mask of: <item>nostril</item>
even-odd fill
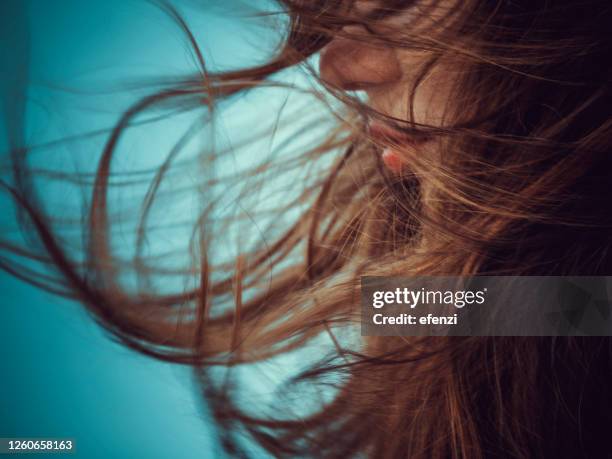
[[[391,83],[400,79],[402,74],[399,62],[392,48],[385,48],[378,46],[373,46],[363,42],[343,37],[336,37],[322,50],[319,64],[320,76],[328,84],[346,90],[367,89],[368,87]]]

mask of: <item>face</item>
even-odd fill
[[[428,126],[440,126],[445,123],[444,116],[447,112],[451,90],[456,77],[456,69],[447,58],[441,58],[413,92],[414,83],[432,57],[432,53],[391,46],[384,40],[401,42],[403,33],[407,30],[415,34],[434,34],[449,17],[449,1],[428,0],[405,8],[384,19],[368,25],[368,31],[361,25],[349,25],[322,50],[320,61],[320,76],[328,84],[341,90],[361,90],[366,93],[368,106],[383,115],[398,120],[409,121]],[[372,120],[369,124],[371,136],[385,146],[382,152],[384,162],[394,173],[402,170],[402,155],[400,150],[409,148],[432,149],[432,145],[422,138],[401,134],[387,124]],[[378,1],[361,1],[356,3],[359,16],[381,6]]]

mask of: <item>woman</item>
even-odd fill
[[[612,275],[611,241],[612,205],[606,195],[612,175],[612,63],[612,9],[606,2],[544,1],[288,1],[283,2],[292,20],[286,42],[276,58],[261,67],[211,75],[185,22],[170,8],[192,42],[201,66],[199,73],[140,101],[119,120],[101,155],[86,215],[84,254],[74,254],[29,186],[32,174],[21,151],[15,151],[13,185],[7,188],[23,212],[24,229],[40,243],[39,251],[4,244],[6,249],[53,267],[60,277],[12,268],[14,272],[41,287],[80,300],[108,330],[129,347],[156,358],[194,366],[215,416],[226,448],[231,455],[246,455],[239,436],[246,434],[278,457],[601,457],[612,456],[606,432],[612,420],[610,342],[609,338],[365,337],[358,340],[340,336],[358,313],[360,276],[445,275]],[[287,162],[286,169],[320,163],[315,180],[304,180],[302,198],[282,205],[279,213],[300,209],[300,216],[277,236],[239,251],[233,261],[214,259],[214,243],[229,228],[215,219],[214,202],[208,203],[193,230],[193,265],[170,269],[146,257],[147,215],[177,150],[157,172],[142,202],[135,255],[127,261],[114,249],[113,224],[107,196],[112,185],[112,162],[120,137],[139,114],[171,103],[214,111],[217,103],[259,86],[277,84],[268,78],[284,69],[307,62],[320,52],[320,79],[326,90],[344,103],[337,128],[320,145]],[[298,394],[305,384],[329,386],[328,398],[310,412],[292,416],[288,405],[278,402],[275,413],[254,413],[237,400],[240,364],[263,361],[301,348],[324,333],[332,337],[335,352],[291,380]],[[151,281],[165,275],[192,276],[194,286],[167,292]],[[269,171],[259,166],[236,179],[249,178],[249,185]],[[325,166],[329,155],[336,155],[332,165]],[[136,288],[130,273],[138,273]],[[228,368],[219,378],[218,367]]]

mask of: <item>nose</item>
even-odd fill
[[[402,74],[399,62],[395,54],[394,49],[376,44],[371,44],[362,39],[358,40],[343,36],[337,36],[321,52],[319,67],[321,78],[329,85],[345,90],[366,90],[373,87],[396,82],[401,78]],[[352,31],[347,26],[342,32],[348,33]]]

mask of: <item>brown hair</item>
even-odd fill
[[[363,16],[346,1],[287,1],[283,2],[291,21],[285,44],[272,61],[258,67],[219,74],[208,73],[197,43],[183,19],[171,7],[165,7],[183,28],[201,65],[198,73],[142,100],[123,115],[110,135],[99,162],[83,228],[87,243],[82,257],[72,251],[32,190],[24,149],[14,151],[14,181],[7,188],[20,207],[26,233],[35,237],[38,249],[30,250],[4,242],[5,251],[54,267],[57,277],[15,264],[2,267],[40,287],[81,301],[113,336],[137,351],[164,360],[193,366],[218,424],[226,450],[235,456],[248,454],[238,436],[247,434],[275,456],[347,457],[364,454],[374,457],[602,457],[612,454],[605,430],[612,425],[610,339],[593,337],[533,338],[367,338],[361,345],[335,336],[356,318],[361,275],[612,275],[611,241],[612,203],[607,196],[612,177],[611,80],[612,8],[604,1],[475,1],[448,7],[444,18],[432,24],[435,34],[417,27],[392,36],[372,33],[371,26],[415,3],[411,1],[388,1]],[[378,40],[386,46],[429,52],[431,57],[412,82],[412,94],[440,60],[450,56],[462,70],[452,97],[455,107],[470,107],[469,119],[459,119],[456,109],[442,126],[420,126],[414,119],[396,120],[373,111],[351,94],[327,88],[346,105],[337,128],[323,142],[279,166],[267,164],[226,180],[254,182],[267,171],[295,170],[317,162],[323,169],[304,179],[302,196],[278,209],[279,216],[300,209],[300,217],[279,232],[272,227],[261,232],[275,237],[240,252],[232,262],[213,260],[210,252],[230,223],[215,220],[214,201],[200,214],[190,243],[195,263],[179,268],[156,268],[157,257],[144,257],[148,213],[180,147],[173,151],[153,177],[142,204],[134,258],[124,261],[113,248],[108,193],[112,185],[112,162],[120,138],[141,113],[171,104],[214,111],[217,102],[257,87],[282,84],[269,79],[274,73],[299,64],[303,65],[346,26],[357,24],[370,32],[350,39]],[[331,335],[335,352],[291,380],[297,391],[306,383],[332,387],[333,397],[308,414],[288,418],[281,402],[278,414],[254,415],[238,402],[237,367],[300,349],[321,334]],[[417,154],[406,159],[410,167],[398,176],[382,168],[374,143],[361,129],[364,117],[376,117],[397,127],[437,139],[444,148],[444,161]],[[197,280],[192,288],[166,292],[145,280],[164,275],[191,276]],[[123,279],[135,269],[144,288],[135,288]],[[417,10],[425,19],[437,2]],[[423,202],[424,182],[434,191]],[[210,369],[228,367],[222,378]],[[326,167],[330,154],[341,156]],[[211,162],[220,154],[204,153]]]

